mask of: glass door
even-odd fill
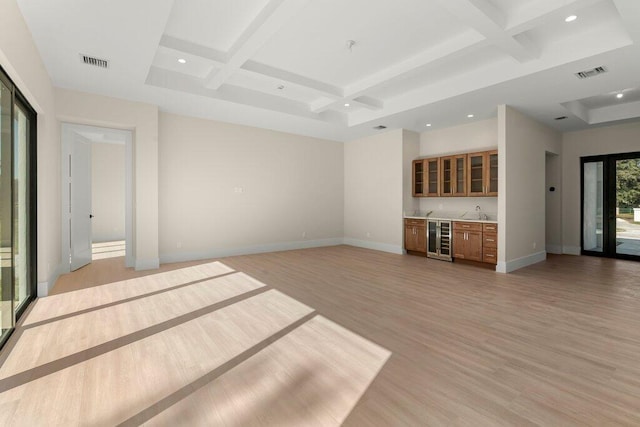
[[[35,295],[36,269],[36,224],[35,151],[36,115],[3,71],[0,68],[0,269],[0,346],[4,343],[14,328],[16,322]]]
[[[582,254],[591,255],[640,260],[640,153],[625,153],[582,158]]]
[[[29,223],[30,201],[28,196],[30,184],[29,163],[29,151],[30,131],[31,127],[28,110],[18,101],[14,106],[13,186],[13,251],[14,273],[14,297],[15,311],[21,313],[32,295],[30,259],[30,234]]]
[[[11,121],[13,104],[11,91],[7,84],[0,79],[0,261],[1,265],[0,284],[0,325],[1,331],[0,342],[4,341],[14,325],[13,319],[12,288],[13,263],[12,256],[12,204],[12,125]]]
[[[583,195],[582,246],[584,252],[591,252],[602,253],[604,249],[603,243],[605,223],[603,218],[604,212],[604,163],[603,161],[592,161],[583,163]]]
[[[616,181],[615,185],[616,195],[615,250],[617,255],[621,255],[627,257],[640,257],[640,156],[615,160],[615,175]]]

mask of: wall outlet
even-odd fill
[[[306,231],[303,231],[302,234],[302,238],[305,239],[306,237]]]
[[[439,204],[438,205],[438,209],[441,210],[443,209],[443,204],[441,203]]]
[[[183,242],[179,241],[176,243],[176,246],[179,250],[182,246],[182,243]]]
[[[535,242],[533,242],[533,249],[536,249],[537,243]]]
[[[368,238],[372,237],[371,236],[370,232],[366,232],[366,237]]]
[[[243,193],[243,187],[234,187],[234,193],[238,194]]]

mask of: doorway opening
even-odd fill
[[[132,132],[128,130],[113,129],[84,125],[64,123],[62,127],[62,163],[63,231],[62,235],[63,255],[69,259],[68,271],[74,271],[96,260],[124,256],[125,266],[130,267],[134,266],[132,220],[132,177],[133,163]]]
[[[601,256],[640,260],[640,152],[587,157],[581,159],[582,191],[582,254]]]

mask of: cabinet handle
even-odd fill
[[[496,240],[492,239],[486,239],[487,242],[493,242]]]
[[[461,227],[465,228],[469,228],[471,226],[467,225],[464,225]]]
[[[487,254],[485,255],[489,258],[494,258],[495,256],[491,254]]]

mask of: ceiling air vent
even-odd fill
[[[84,64],[98,67],[103,68],[109,68],[109,64],[107,60],[94,57],[82,54],[81,53],[81,58]]]
[[[607,72],[607,69],[603,66],[599,66],[601,67],[597,67],[590,70],[581,71],[575,74],[578,78],[583,79],[593,77],[600,74]]]
[[[567,116],[562,116],[554,118],[554,120],[559,121],[559,120],[563,120],[567,119]]]
[[[380,125],[373,127],[373,129],[378,130],[382,130],[387,128],[387,127],[383,125]]]

